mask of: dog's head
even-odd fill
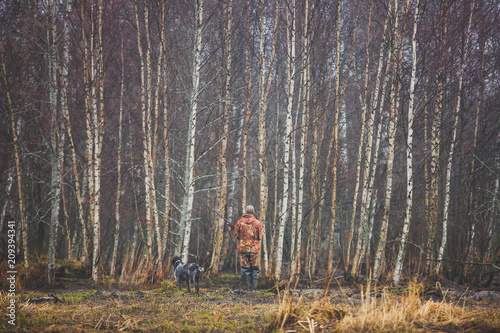
[[[180,257],[178,256],[174,256],[172,260],[172,264],[174,267],[174,268],[178,266],[181,262],[182,264],[182,261]]]

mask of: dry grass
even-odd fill
[[[239,295],[217,290],[200,290],[200,297],[173,289],[169,291],[162,290],[142,291],[125,291],[115,292],[90,290],[78,293],[68,293],[59,296],[65,300],[61,303],[46,302],[38,304],[30,304],[26,298],[40,295],[21,295],[17,300],[17,324],[14,331],[7,323],[0,322],[0,332],[95,332],[100,331],[133,332],[256,332],[269,325],[270,318],[267,314],[276,312],[277,306],[274,295],[264,293]],[[8,303],[7,295],[3,293],[0,297],[0,307],[5,308]]]
[[[370,283],[367,284],[366,291],[362,293],[362,300],[361,305],[351,308],[347,315],[337,324],[336,331],[357,331],[375,330],[380,332],[387,331],[422,331],[433,330],[454,331],[479,330],[489,328],[484,321],[488,316],[487,311],[471,309],[457,303],[448,303],[446,298],[438,302],[422,299],[423,285],[411,284],[403,295],[399,295],[389,292],[387,288],[383,289],[378,298],[376,290],[372,292]],[[500,328],[498,320],[499,311],[495,322],[491,322],[491,327]]]
[[[100,283],[100,290],[94,290],[80,284],[73,286],[70,292],[61,290],[57,296],[65,300],[61,303],[46,302],[39,304],[29,304],[28,297],[44,296],[48,293],[22,292],[20,288],[16,299],[17,313],[17,325],[14,330],[4,321],[0,321],[0,332],[96,332],[100,331],[127,332],[373,332],[500,332],[500,308],[491,304],[472,302],[468,300],[454,298],[452,302],[446,296],[438,301],[426,299],[423,285],[415,282],[404,288],[377,287],[369,282],[359,288],[338,285],[333,290],[296,290],[285,283],[273,287],[279,294],[264,292],[244,294],[236,292],[240,281],[238,275],[222,274],[216,278],[203,279],[199,296],[178,291],[176,285],[163,278],[162,283],[143,280],[144,286],[134,286],[145,275],[143,271],[149,266],[143,262],[137,274],[131,269],[126,282],[110,281],[107,285],[106,278]],[[0,308],[5,309],[10,300],[5,293],[0,293]],[[153,285],[160,289],[147,290]],[[128,289],[133,286],[135,291]]]
[[[445,297],[442,301],[424,300],[422,294],[424,286],[416,283],[409,284],[402,294],[386,288],[379,290],[374,289],[372,284],[368,283],[361,291],[360,299],[356,302],[336,297],[339,292],[335,291],[333,296],[322,297],[317,300],[309,302],[302,297],[293,297],[294,292],[285,292],[280,299],[280,304],[276,318],[273,324],[274,328],[283,332],[385,332],[500,332],[500,309],[496,307],[477,309],[466,306],[463,300],[456,302],[448,302]]]

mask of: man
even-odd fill
[[[260,270],[259,264],[260,262],[260,242],[262,238],[263,232],[262,224],[254,216],[255,211],[253,206],[250,205],[245,208],[245,213],[242,217],[236,224],[234,230],[235,237],[239,240],[238,249],[238,253],[240,254],[241,272],[242,281],[246,286],[249,291],[250,289],[250,279],[252,283],[251,286],[254,292],[256,288]]]

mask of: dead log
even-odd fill
[[[64,300],[52,294],[50,295],[45,297],[29,298],[28,301],[29,304],[37,304],[50,301],[54,301],[54,303],[63,302],[64,302]]]

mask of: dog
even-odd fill
[[[187,285],[188,292],[191,292],[190,285],[194,285],[197,294],[199,295],[199,282],[200,276],[204,269],[196,264],[192,263],[185,264],[182,262],[180,257],[176,256],[172,260],[172,264],[174,268],[174,276],[178,284],[179,290],[182,290],[181,286],[181,282],[185,281]]]

